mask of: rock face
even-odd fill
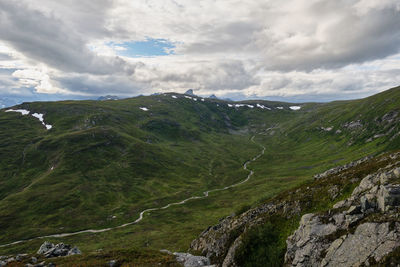
[[[193,89],[188,89],[190,90],[187,90],[184,94],[192,96],[195,96]]]
[[[37,254],[41,254],[48,258],[64,256],[67,256],[81,254],[81,251],[76,247],[72,247],[69,245],[63,243],[55,244],[45,241],[41,246],[37,252]]]
[[[351,162],[345,165],[332,168],[322,173],[314,175],[314,179],[318,179],[327,177],[327,176],[335,174],[345,170],[349,169],[358,165],[371,159],[373,157],[371,156],[367,156],[369,157],[365,157],[356,161]]]
[[[333,205],[334,210],[321,214],[307,214],[302,217],[299,228],[287,240],[287,251],[285,255],[285,264],[298,267],[307,266],[368,266],[372,262],[379,262],[388,254],[400,246],[400,222],[397,215],[400,209],[400,168],[389,166],[379,172],[366,176],[354,190],[350,197]]]
[[[249,210],[239,215],[232,215],[222,219],[217,225],[208,227],[200,236],[191,242],[191,249],[198,252],[207,257],[218,266],[240,266],[234,261],[238,250],[243,253],[245,242],[250,242],[246,234],[252,229],[270,222],[270,218],[292,219],[297,218],[302,214],[299,226],[286,241],[287,247],[283,261],[285,266],[358,266],[386,260],[385,256],[400,246],[400,179],[400,152],[388,155],[381,155],[373,158],[369,157],[332,169],[319,176],[313,184],[301,186],[284,193],[255,208]],[[334,208],[326,208],[318,213],[305,213],[320,205],[321,198]],[[348,188],[355,188],[350,194]],[[335,203],[336,198],[342,200]],[[345,193],[348,198],[342,198]]]

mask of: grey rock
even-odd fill
[[[337,226],[331,223],[326,224],[322,223],[319,216],[312,214],[305,214],[301,219],[299,228],[287,240],[287,251],[285,255],[285,262],[291,262],[292,266],[316,266],[320,261],[320,256],[325,249],[329,247],[329,243],[323,241],[324,237],[331,235],[337,231]]]
[[[352,121],[344,124],[343,127],[348,129],[351,130],[358,129],[363,127],[363,125],[360,120],[356,120],[358,121]]]
[[[69,256],[74,255],[80,255],[83,253],[76,247],[74,247],[70,250],[69,250],[67,255]]]
[[[161,249],[160,252],[165,253],[170,255],[174,254],[173,253],[166,249]]]
[[[396,230],[390,231],[389,228],[389,223],[364,223],[357,227],[355,233],[344,236],[334,241],[327,250],[327,254],[321,262],[321,266],[359,266],[363,264],[368,264],[370,258],[378,262],[387,254],[392,251],[400,245],[398,231],[399,229],[397,224]]]
[[[52,244],[52,243],[45,241],[41,246],[37,252],[37,254],[41,254],[48,258],[64,256],[68,256],[72,255],[81,254],[81,252],[77,247],[71,248],[71,246],[63,243],[56,244]]]
[[[26,267],[34,267],[34,265],[29,263],[24,266]]]
[[[400,204],[400,185],[381,185],[378,194],[377,200],[379,209],[383,212],[384,212],[395,206],[399,206]]]
[[[354,161],[344,165],[332,168],[322,173],[314,175],[314,179],[319,179],[324,178],[331,175],[336,174],[343,171],[356,166],[365,162],[371,159],[372,157],[373,156],[368,156],[366,157],[365,157],[356,161]]]
[[[377,208],[377,204],[375,195],[373,194],[366,194],[362,196],[361,195],[360,201],[361,207],[361,211],[364,212],[368,211],[369,210],[374,210]]]
[[[7,265],[7,262],[6,262],[2,260],[0,260],[0,267],[3,267]]]
[[[31,262],[35,264],[36,262],[37,264],[37,258],[35,257],[31,257]]]
[[[359,206],[351,206],[347,211],[346,213],[349,215],[359,214],[361,211],[361,207]]]
[[[45,241],[40,247],[38,251],[37,250],[37,254],[44,254],[48,251],[54,247],[54,244],[51,243],[47,241]]]
[[[235,262],[235,254],[237,249],[242,243],[242,238],[240,235],[233,243],[230,247],[228,252],[223,262],[222,267],[236,267],[237,265]]]
[[[180,253],[174,252],[176,253],[172,253],[176,256],[177,263],[178,262],[184,265],[184,267],[197,267],[208,266],[210,265],[210,261],[207,257],[201,256],[194,256],[188,253]]]

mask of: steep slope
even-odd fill
[[[270,200],[241,214],[224,218],[219,224],[205,230],[191,245],[191,249],[211,258],[213,262],[223,266],[279,266],[283,264],[289,266],[355,266],[373,264],[398,260],[395,255],[400,247],[399,237],[400,233],[398,213],[400,206],[399,188],[400,178],[400,152],[383,155],[361,162],[322,178],[285,192]]]

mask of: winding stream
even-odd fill
[[[262,145],[254,141],[255,135],[251,137],[251,141],[261,147],[262,151],[258,155],[251,159],[247,161],[243,164],[243,169],[249,172],[249,173],[245,179],[237,183],[221,188],[204,191],[202,196],[193,196],[189,198],[183,200],[179,202],[170,203],[162,207],[156,208],[152,208],[141,211],[139,215],[139,218],[134,221],[123,224],[118,226],[107,228],[95,230],[96,229],[91,229],[74,232],[56,234],[41,236],[23,240],[16,241],[11,243],[0,245],[2,247],[13,245],[29,241],[38,239],[51,238],[58,238],[71,236],[86,233],[97,233],[106,232],[111,230],[125,227],[131,225],[136,224],[143,220],[145,214],[153,211],[162,210],[166,209],[172,206],[182,205],[191,200],[202,199],[208,197],[210,193],[220,191],[226,190],[240,185],[246,183],[251,177],[255,172],[247,168],[248,164],[255,161],[259,158],[264,154],[266,148]],[[272,127],[265,130],[266,131],[272,129]]]

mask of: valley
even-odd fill
[[[168,94],[119,100],[99,101],[73,101],[24,103],[13,108],[43,114],[44,121],[53,127],[48,130],[35,118],[12,112],[0,112],[0,155],[2,159],[0,166],[0,245],[43,236],[47,241],[73,244],[79,247],[84,254],[99,250],[114,251],[133,248],[158,250],[187,251],[192,241],[209,226],[217,224],[219,220],[233,214],[240,214],[294,188],[309,186],[316,174],[357,159],[400,149],[399,120],[400,87],[361,100],[295,104],[269,101],[246,101],[240,103],[175,94]],[[0,255],[35,251],[44,240],[34,239],[9,246],[0,246]],[[82,231],[79,235],[62,235]]]

